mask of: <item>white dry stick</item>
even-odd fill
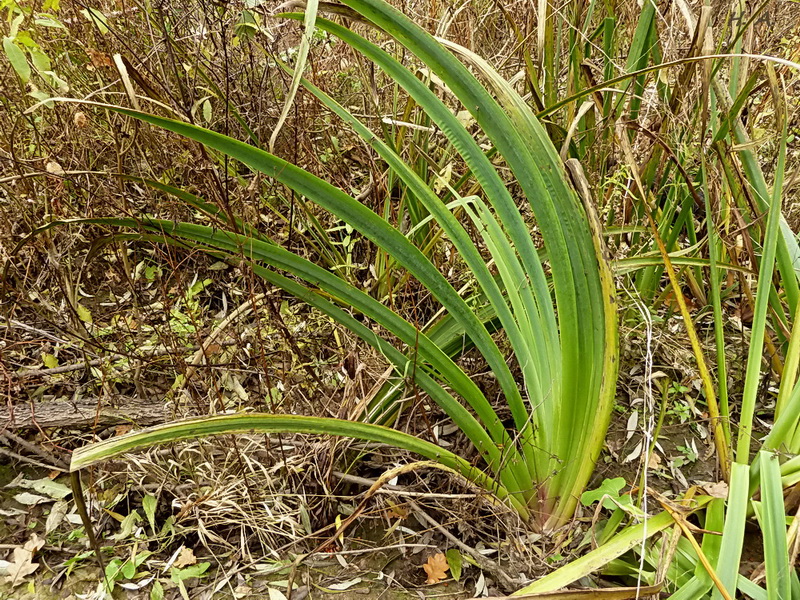
[[[652,387],[653,365],[653,352],[652,348],[653,334],[653,324],[651,315],[648,309],[638,298],[634,296],[626,289],[644,322],[646,330],[646,344],[644,382],[643,421],[644,447],[642,487],[642,511],[647,516],[648,504],[648,471],[652,446],[652,438],[655,425],[653,393]],[[647,520],[643,532],[640,556],[640,566],[637,578],[637,588],[636,599],[640,598],[641,575],[644,571],[645,553],[645,547],[648,536],[647,527]]]
[[[297,58],[291,84],[280,116],[272,133],[269,140],[269,149],[270,153],[274,153],[274,148],[277,137],[287,117],[295,98],[300,85],[307,61],[315,26],[319,2],[318,0],[307,0],[305,8],[304,27],[304,31],[299,46]]]

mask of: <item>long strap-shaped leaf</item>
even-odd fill
[[[498,228],[488,231],[493,243],[492,253],[498,265],[510,263],[509,269],[500,271],[507,293],[517,314],[525,318],[528,337],[523,333],[519,317],[512,313],[500,288],[466,230],[428,186],[393,150],[333,99],[310,83],[304,80],[303,85],[347,123],[366,141],[370,144],[404,182],[441,226],[465,261],[489,300],[510,340],[516,356],[526,375],[526,380],[533,388],[533,395],[536,400],[543,398],[541,380],[551,381],[552,375],[549,368],[549,358],[553,353],[547,351],[547,345],[542,330],[542,322],[539,312],[529,288],[519,289],[519,282],[525,280],[525,275],[508,240]],[[530,462],[534,464],[532,429],[526,425],[520,432],[521,444]],[[481,230],[487,231],[488,221],[476,223]],[[320,27],[326,27],[330,24],[321,20]],[[534,351],[538,356],[539,362],[535,362]],[[414,82],[419,82],[409,73]]]
[[[608,424],[616,386],[617,329],[613,282],[604,257],[602,237],[593,206],[586,206],[586,214],[575,208],[570,190],[566,188],[561,172],[559,157],[545,131],[529,107],[509,83],[500,76],[484,59],[460,45],[440,39],[440,43],[468,59],[485,77],[537,160],[542,176],[561,217],[566,240],[574,239],[577,243],[567,246],[571,253],[573,279],[577,282],[584,281],[595,299],[591,305],[601,309],[584,313],[578,304],[578,316],[586,323],[598,328],[602,325],[606,335],[580,336],[578,345],[566,342],[562,330],[562,343],[565,352],[578,351],[578,361],[603,358],[602,366],[595,362],[595,368],[585,371],[585,378],[576,380],[575,401],[570,403],[569,396],[562,397],[556,407],[560,417],[555,420],[558,429],[554,437],[560,444],[556,455],[568,461],[554,477],[553,487],[560,490],[562,507],[579,495],[599,453]],[[594,245],[586,243],[586,220],[591,226]],[[599,273],[601,293],[597,295],[597,278]],[[569,458],[592,456],[591,461]],[[574,431],[583,431],[576,443]],[[568,505],[563,511],[557,508],[556,513],[572,511]],[[563,326],[563,317],[558,320]]]
[[[527,513],[525,506],[495,481],[460,457],[440,447],[410,435],[383,426],[328,418],[288,415],[246,413],[240,414],[193,418],[156,426],[79,448],[72,456],[70,470],[75,472],[119,455],[160,444],[215,435],[242,433],[283,433],[287,432],[344,436],[386,444],[405,449],[445,465],[486,490],[492,490],[499,499],[508,501],[523,514]]]
[[[576,422],[585,425],[593,412],[597,410],[603,384],[603,354],[607,351],[605,303],[589,231],[580,206],[564,182],[563,172],[546,154],[534,153],[531,147],[538,136],[524,136],[488,93],[457,59],[443,49],[439,43],[399,12],[381,0],[344,0],[347,4],[408,48],[434,72],[461,101],[484,130],[508,163],[532,205],[550,256],[559,318],[563,372],[560,382],[564,389],[556,406],[563,413],[559,415],[559,450],[565,453],[554,462],[565,459],[568,463],[585,460],[586,452],[572,452],[575,436],[565,435]],[[530,236],[515,206],[499,205],[494,206],[530,273],[535,269]],[[562,506],[560,520],[575,501],[574,495]],[[587,370],[587,361],[594,361],[593,368]]]
[[[161,241],[171,242],[174,236],[223,250],[228,253],[263,262],[291,273],[320,288],[346,306],[351,306],[377,322],[410,346],[415,346],[423,364],[416,365],[394,346],[347,313],[304,286],[257,265],[251,265],[258,275],[327,314],[377,349],[402,372],[411,373],[419,385],[449,415],[475,446],[509,491],[527,500],[531,496],[532,482],[514,443],[477,385],[437,346],[408,322],[382,304],[355,287],[307,260],[277,246],[244,236],[199,225],[153,219],[98,218],[51,222],[36,230],[33,235],[51,227],[68,224],[100,224],[121,227],[141,228],[160,234]],[[429,363],[455,391],[465,398],[485,424],[486,429],[459,403],[425,372],[425,361]]]
[[[261,235],[256,228],[236,217],[229,216],[218,206],[203,199],[198,196],[187,191],[158,181],[142,177],[123,175],[123,179],[143,184],[173,196],[213,218],[218,219],[229,228],[269,243],[269,239]]]
[[[329,211],[352,226],[391,255],[424,285],[463,326],[492,369],[507,397],[512,398],[521,396],[504,357],[483,324],[451,285],[423,253],[387,222],[349,195],[321,179],[275,156],[234,139],[197,126],[121,107],[96,104],[106,108],[138,119],[185,136],[217,150],[282,183]]]
[[[435,325],[425,332],[429,340],[438,348],[452,358],[472,347],[471,341],[465,338],[463,328],[446,313]],[[400,377],[395,376],[385,383],[382,390],[376,395],[374,401],[375,405],[366,418],[366,422],[372,422],[385,425],[392,420],[392,415],[396,416],[399,397],[405,386],[403,373],[399,372]],[[186,191],[157,181],[135,176],[123,176],[127,180],[142,183],[176,197],[213,218],[219,219],[226,224],[231,224],[231,219],[217,205],[209,203],[197,196]],[[270,239],[262,235],[253,227],[237,218],[233,220],[239,230],[250,236],[268,243],[273,243]],[[118,234],[113,236],[113,240],[126,239],[135,240],[145,237],[156,243],[164,241],[163,235],[148,237],[138,234]],[[478,315],[483,323],[494,322],[497,314],[491,306],[485,306]],[[504,444],[505,429],[502,435],[494,439],[498,443]],[[470,379],[470,384],[481,394],[479,389]],[[524,489],[529,489],[532,485],[530,480]],[[318,92],[335,103],[331,98],[320,91]],[[453,388],[463,396],[465,391]],[[493,331],[497,325],[493,325],[489,330]],[[170,244],[176,240],[169,239]]]
[[[513,245],[518,249],[523,245],[529,255],[525,265],[526,277],[514,281],[511,289],[523,296],[533,291],[536,302],[528,302],[528,317],[541,316],[536,324],[541,330],[548,347],[536,350],[543,353],[542,371],[550,375],[546,380],[548,387],[541,390],[541,397],[530,397],[531,406],[540,407],[545,418],[551,413],[547,404],[559,397],[560,369],[560,355],[558,351],[558,333],[546,277],[527,228],[508,190],[491,163],[469,133],[446,106],[420,81],[408,70],[382,50],[346,29],[323,19],[318,19],[318,27],[339,37],[377,64],[405,89],[424,109],[426,113],[442,130],[473,172],[492,203],[506,217],[505,221],[515,221],[519,241]],[[520,392],[503,387],[516,427],[523,437],[524,449],[531,416],[521,400]],[[531,374],[526,372],[535,366],[530,359],[530,348],[514,347],[526,378]],[[539,448],[548,448],[547,438],[553,426],[541,426],[535,435],[542,437],[536,444]],[[508,259],[513,260],[513,247],[506,242],[503,247]],[[550,474],[542,469],[538,469],[540,480]],[[509,333],[512,343],[516,339],[512,328]],[[538,459],[529,459],[529,465],[533,468]],[[532,339],[528,339],[527,344],[533,348]],[[545,450],[541,456],[551,456]]]

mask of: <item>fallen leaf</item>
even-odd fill
[[[626,432],[627,430],[625,441],[629,441],[636,431],[638,427],[638,410],[633,410],[628,420],[626,426]]]
[[[342,591],[346,590],[362,581],[362,578],[355,578],[350,580],[342,582],[332,584],[326,587],[329,589],[336,591]]]
[[[658,469],[661,463],[661,459],[656,452],[652,452],[648,458],[648,468],[653,470]]]
[[[24,578],[36,571],[38,567],[38,563],[33,563],[32,560],[35,552],[42,548],[44,544],[44,540],[34,533],[31,538],[21,547],[14,548],[13,555],[13,560],[7,565],[7,576],[4,580],[14,587],[24,583]]]
[[[53,480],[48,477],[36,480],[31,480],[23,479],[16,482],[14,487],[22,488],[32,490],[40,494],[46,495],[55,500],[62,500],[72,493],[72,489],[68,486],[62,483]]]
[[[422,565],[422,566],[428,576],[425,584],[436,584],[446,578],[446,573],[449,567],[446,557],[443,553],[438,553],[434,555],[429,556],[426,563]]]
[[[50,514],[47,516],[45,528],[45,534],[48,535],[58,527],[64,519],[67,513],[69,506],[68,501],[60,500],[55,503],[51,509]]]
[[[269,600],[286,600],[286,596],[279,590],[274,588],[268,588]]]
[[[40,495],[32,494],[28,492],[23,492],[19,494],[16,494],[13,498],[18,502],[27,506],[32,506],[43,503],[48,503],[53,501],[52,499]]]
[[[644,441],[640,440],[635,447],[622,461],[623,464],[627,463],[639,458],[641,456],[644,446],[643,442]]]
[[[708,495],[717,498],[726,499],[728,496],[728,485],[725,481],[713,482],[698,481],[700,482],[697,482]]]
[[[185,547],[180,553],[178,557],[173,564],[173,567],[177,568],[181,568],[196,564],[197,560],[191,548]]]
[[[49,173],[58,176],[63,176],[66,174],[64,170],[61,165],[57,162],[52,160],[47,162],[45,166],[45,170]]]
[[[87,48],[86,52],[90,59],[93,67],[113,67],[113,63],[111,57],[106,53],[91,48]]]

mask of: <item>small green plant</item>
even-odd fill
[[[6,58],[23,84],[29,84],[32,89],[27,94],[39,101],[46,101],[54,95],[62,95],[69,91],[69,85],[53,69],[51,59],[41,44],[36,41],[36,28],[65,29],[64,25],[58,18],[59,0],[47,0],[43,3],[41,12],[32,10],[28,4],[11,1],[0,3],[0,14],[4,13],[10,24],[9,34],[2,38],[2,47]]]

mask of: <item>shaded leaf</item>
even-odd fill
[[[153,494],[147,494],[142,501],[142,506],[149,523],[153,532],[155,532],[155,513],[157,504],[157,500]]]
[[[459,581],[462,571],[463,562],[461,553],[456,549],[448,549],[446,553],[447,562],[452,576],[455,581]]]
[[[46,495],[55,500],[62,500],[72,493],[71,488],[63,484],[48,478],[44,478],[37,480],[30,480],[22,479],[15,482],[14,487],[32,490],[40,494]]]

